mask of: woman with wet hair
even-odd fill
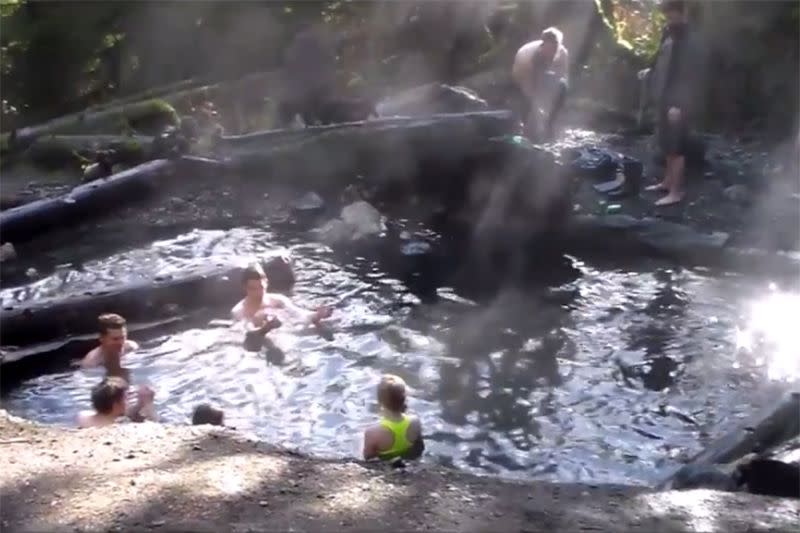
[[[395,375],[385,374],[378,385],[377,395],[381,416],[379,422],[365,431],[364,440],[363,455],[366,460],[377,458],[382,460],[407,459],[415,459],[420,457],[424,451],[424,442],[422,434],[421,422],[417,416],[406,414],[407,406],[406,385],[403,379]]]

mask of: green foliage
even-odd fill
[[[655,55],[659,47],[663,17],[654,0],[595,0],[605,25],[609,28],[618,44],[631,51],[637,56],[649,60]]]

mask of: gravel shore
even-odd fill
[[[633,487],[540,483],[516,483],[427,466],[393,469],[377,465],[315,459],[278,450],[230,430],[207,427],[184,427],[147,423],[78,431],[35,424],[0,412],[0,524],[3,532],[64,531],[160,531],[232,532],[259,531],[571,531],[753,531],[798,530],[800,510],[796,501],[702,490],[656,493]]]

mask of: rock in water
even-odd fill
[[[740,483],[746,485],[749,492],[762,495],[795,498],[800,498],[800,464],[788,463],[772,459],[755,458],[748,461],[744,461],[737,466],[737,475]]]
[[[15,249],[12,243],[4,243],[0,248],[0,263],[4,262],[8,260],[12,260],[16,258],[17,254]]]
[[[367,236],[373,236],[384,232],[386,228],[382,215],[377,209],[367,202],[363,201],[358,201],[343,208],[341,214],[342,221],[355,230],[354,233],[354,240]]]
[[[330,221],[321,227],[315,230],[315,232],[322,241],[330,245],[332,245],[347,241],[350,235],[348,226],[340,219],[337,218]]]
[[[321,240],[331,245],[346,242],[353,242],[367,237],[381,235],[386,229],[385,223],[380,212],[366,201],[358,201],[343,208],[341,212],[340,218],[334,219],[315,231]]]
[[[324,200],[317,194],[313,192],[308,192],[291,203],[291,207],[294,211],[308,214],[317,213],[324,209]]]
[[[270,259],[264,263],[264,270],[267,277],[270,292],[287,292],[291,290],[295,283],[296,278],[294,274],[292,261],[290,257],[285,255],[280,255]]]

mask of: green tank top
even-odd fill
[[[379,453],[379,459],[388,460],[402,456],[412,448],[412,444],[407,437],[407,433],[411,420],[408,416],[404,414],[401,420],[397,421],[392,420],[382,417],[380,421],[380,426],[385,428],[393,434],[393,444],[391,448],[385,451]]]

